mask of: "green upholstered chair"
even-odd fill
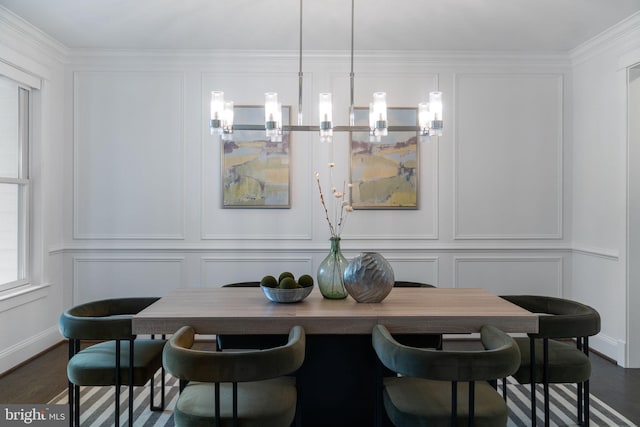
[[[591,372],[591,366],[588,356],[588,337],[599,333],[601,325],[599,313],[592,307],[567,299],[545,296],[519,295],[510,295],[503,298],[533,313],[539,313],[539,333],[516,339],[522,355],[521,366],[513,377],[522,384],[531,384],[531,401],[535,403],[535,383],[543,384],[544,395],[545,425],[549,425],[549,383],[577,383],[577,420],[580,425],[589,425],[589,380]],[[532,405],[531,414],[533,425],[536,426],[536,405]],[[575,344],[565,339],[576,339]]]
[[[298,370],[304,361],[305,353],[305,333],[302,327],[294,326],[289,333],[288,342],[283,346],[270,349],[233,352],[202,351],[192,349],[196,333],[193,327],[186,326],[179,329],[169,340],[164,350],[163,363],[168,372],[181,380],[181,391],[174,410],[174,421],[176,426],[228,426],[249,427],[290,426],[295,417],[298,402],[295,376],[287,376]]]
[[[520,362],[520,353],[517,345],[511,337],[493,326],[482,326],[480,333],[484,350],[460,351],[439,350],[409,347],[398,343],[384,325],[375,325],[372,335],[373,348],[383,365],[401,376],[383,378],[382,393],[382,403],[391,422],[397,426],[455,426],[469,425],[493,427],[507,425],[508,409],[504,400],[489,382],[511,375],[517,370]]]
[[[166,341],[162,339],[139,339],[132,333],[131,316],[155,302],[159,298],[121,298],[95,301],[83,304],[70,308],[61,315],[59,322],[60,333],[69,340],[69,360],[67,366],[69,386],[70,425],[80,426],[80,386],[115,386],[115,418],[114,425],[119,426],[120,410],[120,385],[129,385],[129,426],[133,425],[133,386],[141,386],[150,381],[151,387],[151,410],[164,410],[164,369],[162,369],[162,351]],[[161,402],[159,407],[154,406],[154,375],[161,368],[162,383]],[[91,346],[81,345],[82,340],[99,341]]]
[[[404,334],[394,334],[394,339],[402,344],[413,347],[442,349],[442,334],[410,334],[406,333]],[[394,287],[399,287],[406,288],[404,287],[417,288],[434,288],[435,286],[428,284],[419,282],[407,281],[395,281]]]
[[[284,345],[287,341],[287,335],[275,334],[247,334],[245,335],[233,334],[216,335],[216,344],[219,351],[231,349],[266,349]],[[240,282],[223,285],[223,288],[251,287],[260,288],[260,282],[256,281]],[[256,291],[261,293],[261,289]]]

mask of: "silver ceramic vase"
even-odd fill
[[[386,259],[380,254],[373,252],[366,252],[354,258],[348,262],[344,272],[344,284],[347,291],[357,302],[366,303],[377,303],[382,301],[391,291],[394,285],[394,275],[392,267]]]

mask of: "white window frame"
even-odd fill
[[[30,134],[31,110],[30,103],[31,97],[30,88],[16,81],[19,93],[18,97],[19,121],[19,142],[18,178],[0,176],[0,184],[12,184],[18,186],[18,247],[17,251],[18,269],[18,279],[10,282],[0,283],[0,292],[26,285],[30,283],[30,266],[31,244],[30,234],[31,226],[31,182],[29,177],[30,157]],[[13,79],[0,75],[3,78]]]

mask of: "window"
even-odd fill
[[[13,80],[0,76],[0,291],[28,283],[29,227],[30,198],[29,164],[29,91]]]

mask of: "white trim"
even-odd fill
[[[560,240],[564,238],[564,196],[565,176],[564,163],[565,133],[565,73],[533,73],[529,72],[521,73],[514,72],[496,73],[491,72],[487,73],[478,72],[464,73],[453,73],[453,84],[452,103],[454,107],[452,113],[454,124],[459,123],[456,119],[457,111],[456,105],[459,82],[462,77],[471,77],[494,78],[507,76],[522,77],[544,77],[556,80],[559,102],[559,116],[558,120],[559,126],[557,138],[557,160],[556,168],[557,178],[556,187],[558,191],[557,202],[557,220],[555,233],[540,234],[459,234],[459,216],[458,199],[459,195],[458,186],[459,179],[458,158],[459,147],[457,135],[457,124],[452,127],[453,163],[453,240]]]
[[[458,273],[459,265],[466,262],[482,262],[486,263],[493,262],[499,263],[518,262],[556,262],[559,266],[556,287],[556,296],[560,297],[563,296],[564,268],[564,257],[538,256],[488,256],[484,257],[458,256],[453,256],[453,271],[452,280],[454,289],[458,287]]]
[[[21,84],[33,89],[41,89],[41,79],[38,77],[32,74],[22,70],[0,59],[0,74]]]
[[[626,36],[634,31],[640,30],[640,11],[626,18],[622,21],[616,24],[589,40],[570,50],[568,53],[569,58],[573,67],[594,57],[602,53],[616,44]]]
[[[63,340],[58,330],[58,326],[52,326],[45,330],[5,349],[0,352],[0,374],[4,373],[37,354],[49,348]]]
[[[16,287],[0,292],[0,313],[4,312],[9,310],[32,302],[44,298],[48,297],[50,289],[50,284],[34,285],[27,284],[22,286]]]

